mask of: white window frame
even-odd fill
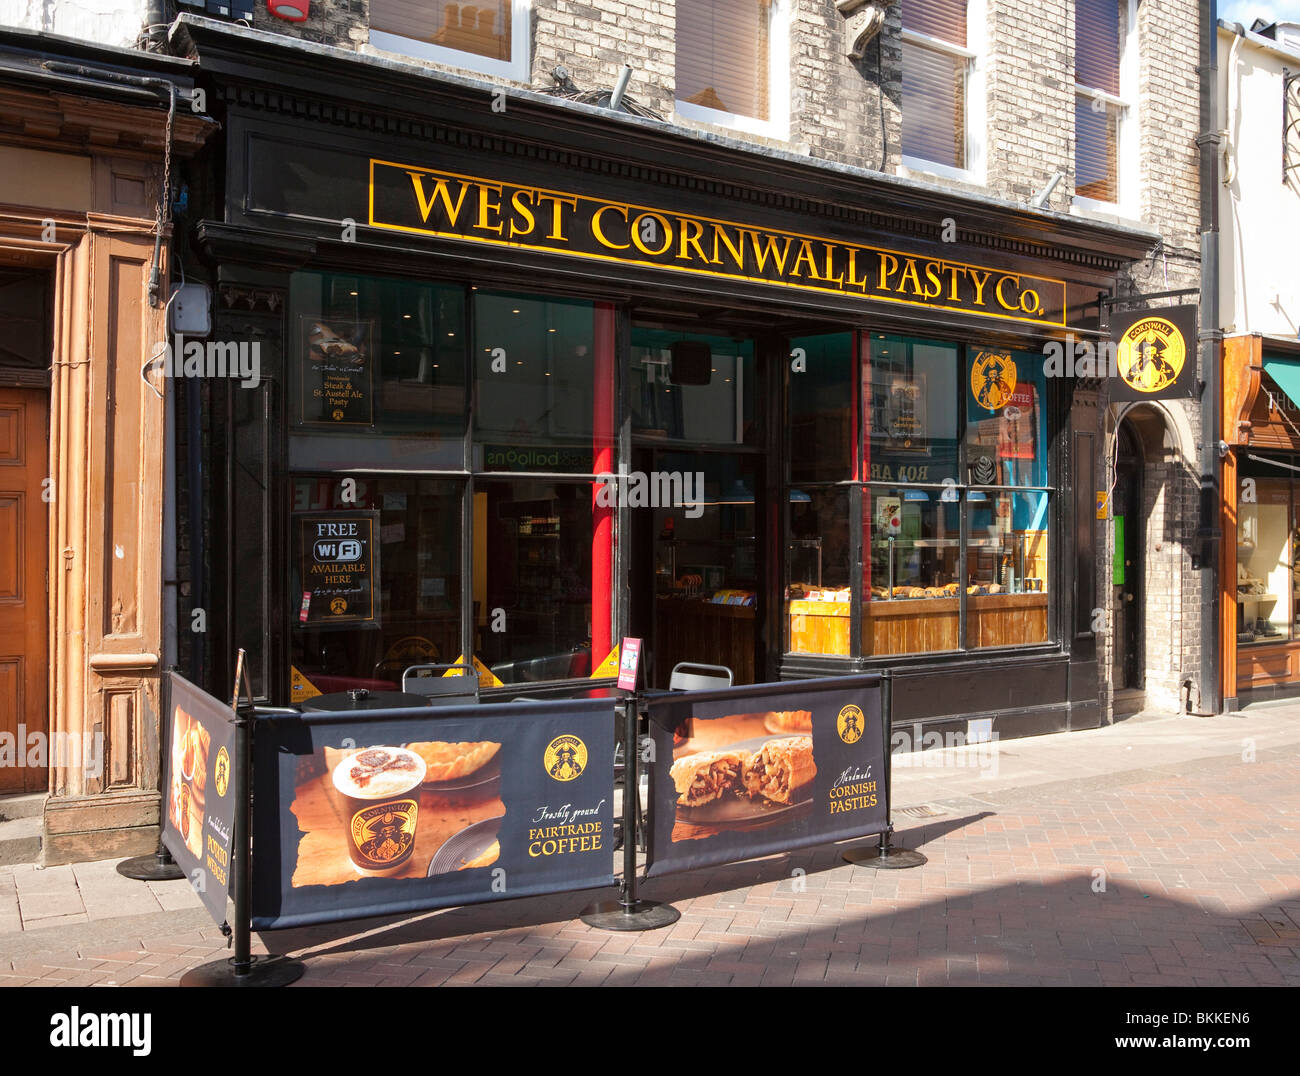
[[[1120,94],[1116,95],[1072,81],[1075,97],[1085,96],[1092,100],[1098,99],[1120,110],[1118,117],[1116,177],[1117,187],[1117,201],[1109,202],[1077,195],[1072,197],[1072,208],[1081,212],[1103,214],[1136,220],[1140,217],[1138,165],[1140,122],[1138,105],[1140,66],[1137,20],[1139,0],[1126,0],[1127,17],[1119,64]],[[1076,131],[1074,151],[1077,155],[1078,140]],[[1072,164],[1077,171],[1077,156]]]
[[[789,140],[790,124],[790,31],[791,0],[772,0],[769,46],[768,97],[770,118],[766,120],[711,108],[676,99],[674,103],[675,118],[729,128],[782,141]]]
[[[524,83],[530,82],[530,63],[529,59],[532,0],[511,0],[511,61],[501,61],[470,52],[448,48],[399,35],[373,29],[369,30],[369,44],[375,49],[399,57],[420,59],[493,77]]]
[[[964,59],[966,63],[964,134],[964,154],[967,167],[959,168],[903,154],[899,171],[900,176],[931,176],[983,186],[987,183],[987,98],[984,56],[987,48],[985,0],[969,0],[967,7],[967,48],[915,31],[904,29],[902,35],[903,42]]]

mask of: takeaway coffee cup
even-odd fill
[[[333,770],[332,779],[346,806],[347,829],[346,841],[349,857],[358,871],[364,874],[387,874],[399,868],[410,858],[414,848],[419,805],[419,787],[425,776],[426,764],[415,752],[399,747],[378,746],[364,749],[344,757]]]

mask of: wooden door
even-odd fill
[[[0,792],[43,792],[47,785],[48,749],[29,753],[28,745],[47,744],[47,598],[46,579],[48,506],[44,481],[48,474],[47,439],[48,394],[44,389],[0,389],[0,759]],[[27,766],[29,759],[41,765]]]

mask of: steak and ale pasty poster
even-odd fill
[[[234,799],[235,731],[230,708],[176,674],[168,674],[171,734],[166,777],[162,840],[217,923],[225,922],[232,856],[231,845],[234,822]]]
[[[613,805],[614,707],[611,700],[562,701],[394,711],[372,719],[285,716],[259,721],[255,743],[255,838],[253,926],[262,929],[451,906],[613,884]]]
[[[860,687],[845,686],[843,679],[802,682],[797,689],[768,693],[748,691],[720,699],[667,695],[650,699],[649,710],[655,753],[651,768],[652,818],[650,876],[771,854],[789,849],[883,832],[888,822],[879,679],[866,677]],[[818,684],[835,684],[835,689],[821,689]]]
[[[372,321],[320,316],[299,318],[299,363],[297,425],[335,428],[370,427],[374,422],[373,356],[373,325]]]

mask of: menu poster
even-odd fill
[[[253,927],[265,929],[468,904],[613,884],[613,778],[615,711],[612,699],[494,704],[385,712],[384,716],[339,720],[339,715],[284,715],[259,722],[255,746],[255,839]]]
[[[301,594],[293,595],[298,611],[296,626],[317,628],[350,627],[367,624],[378,626],[378,616],[375,604],[375,582],[378,572],[379,545],[376,540],[379,513],[374,511],[299,514],[294,517],[297,546],[296,559]]]
[[[234,716],[229,707],[174,673],[167,675],[171,714],[171,740],[167,763],[165,810],[161,838],[217,923],[225,922],[235,812],[233,767],[236,763]]]
[[[756,857],[806,846],[883,832],[888,819],[879,677],[864,677],[853,687],[841,679],[803,682],[788,689],[709,692],[697,697],[667,694],[650,698],[648,706],[656,760],[651,765],[652,818],[648,874],[659,875]]]
[[[929,453],[929,438],[925,373],[897,374],[886,369],[876,372],[871,389],[871,440],[879,451]]]
[[[313,426],[373,426],[373,397],[374,339],[373,322],[315,315],[299,317],[299,402],[297,419],[299,424]]]

